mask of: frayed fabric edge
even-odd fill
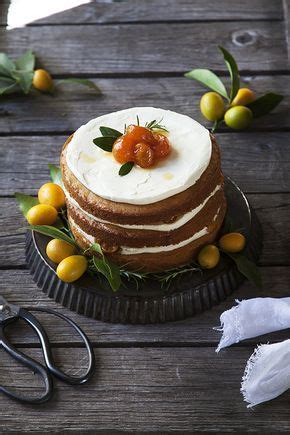
[[[262,357],[264,348],[268,345],[267,344],[263,344],[257,346],[247,362],[244,373],[242,379],[241,386],[240,390],[243,396],[243,400],[248,403],[247,408],[251,408],[258,404],[259,403],[251,403],[251,401],[248,396],[247,389],[247,382],[248,382],[251,375],[253,369],[258,362],[261,357]]]
[[[218,346],[215,351],[217,353],[223,348],[230,346],[232,344],[237,343],[240,341],[241,333],[241,328],[239,320],[237,315],[237,311],[239,307],[243,302],[243,300],[241,301],[237,299],[234,300],[237,304],[237,305],[226,311],[220,316],[221,325],[217,327],[213,327],[213,329],[217,331],[222,332],[222,336],[218,345]],[[229,339],[231,338],[228,332],[228,326],[225,321],[226,320],[222,320],[223,314],[228,313],[233,311],[234,315],[234,317],[233,328],[231,324],[230,327],[231,325],[231,332],[233,332],[233,329],[236,336],[236,339],[233,343],[233,341]]]

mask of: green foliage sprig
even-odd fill
[[[227,51],[223,46],[218,47],[222,54],[230,76],[231,82],[230,88],[228,92],[221,78],[212,71],[208,69],[194,69],[186,73],[185,77],[196,80],[226,100],[226,106],[221,99],[213,98],[211,103],[209,98],[204,106],[201,98],[201,110],[204,117],[209,120],[213,121],[212,132],[215,132],[221,123],[224,122],[230,127],[236,129],[242,129],[249,126],[253,118],[263,116],[275,109],[282,100],[284,96],[271,92],[266,94],[254,100],[244,101],[241,98],[239,104],[240,76],[238,66],[232,54]],[[222,111],[222,116],[219,115],[223,104],[225,109]]]
[[[10,59],[6,53],[0,53],[0,96],[15,93],[21,93],[28,94],[33,88],[33,80],[35,72],[35,68],[36,58],[34,54],[31,50],[27,50],[21,57],[14,61]],[[55,82],[53,87],[51,87],[45,91],[43,89],[42,92],[53,93],[53,89],[57,86],[64,83],[70,83],[82,85],[92,89],[99,94],[100,90],[96,84],[91,80],[79,78],[65,78]]]
[[[93,139],[93,143],[104,151],[108,152],[112,152],[114,141],[124,134],[119,131],[109,127],[102,126],[98,129],[100,129],[102,136]],[[165,126],[161,124],[162,119],[159,121],[153,120],[145,123],[145,127],[153,131],[161,131],[168,132]],[[134,162],[129,161],[123,164],[120,168],[118,173],[120,176],[124,176],[130,173],[134,166]],[[138,127],[140,124],[140,120],[137,114],[136,120]],[[124,135],[126,132],[126,126],[125,124]]]

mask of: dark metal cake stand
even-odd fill
[[[40,289],[51,298],[73,311],[98,320],[115,323],[158,323],[184,319],[206,310],[219,303],[235,290],[244,279],[231,260],[223,256],[217,268],[199,273],[184,273],[179,278],[174,280],[168,289],[161,288],[160,283],[154,280],[147,280],[140,283],[139,288],[132,282],[126,283],[126,287],[122,286],[117,293],[112,292],[108,284],[86,273],[82,278],[71,284],[65,283],[59,280],[55,272],[56,265],[48,259],[45,249],[50,238],[35,232],[28,232],[26,243],[26,258],[34,280]],[[225,191],[227,199],[227,216],[232,223],[233,229],[242,229],[247,239],[247,256],[257,262],[261,250],[262,240],[260,225],[245,196],[235,183],[227,178],[225,184]]]

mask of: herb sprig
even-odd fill
[[[194,69],[186,73],[185,77],[196,80],[225,99],[227,103],[224,108],[224,113],[221,118],[217,113],[217,118],[213,122],[211,133],[215,132],[221,123],[225,122],[229,127],[237,129],[242,129],[250,125],[251,119],[266,115],[274,109],[282,100],[284,96],[271,92],[267,93],[256,99],[246,99],[239,96],[245,89],[254,95],[252,91],[247,88],[244,89],[240,88],[240,76],[238,66],[232,54],[227,51],[224,47],[218,46],[223,56],[224,61],[229,72],[231,83],[230,88],[228,92],[220,77],[219,77],[212,71],[208,69]],[[232,117],[233,115],[233,110],[237,119],[238,119],[237,111],[233,106],[245,106],[242,110],[248,114],[249,121],[245,125],[234,123],[229,116],[227,119],[227,112],[232,111]],[[203,110],[203,115],[208,119],[212,121],[212,113],[210,119]],[[214,104],[212,107],[212,112],[214,112]],[[241,109],[237,109],[240,111],[241,114]]]
[[[85,86],[91,88],[97,93],[101,93],[97,85],[91,80],[80,78],[74,78],[76,77],[61,79],[54,83],[48,72],[43,70],[38,70],[39,71],[44,71],[50,78],[50,83],[45,90],[43,86],[39,87],[35,81],[35,74],[37,70],[35,70],[36,57],[32,50],[27,50],[22,56],[14,61],[5,53],[0,53],[0,96],[21,92],[25,94],[29,94],[33,88],[41,92],[53,94],[55,87],[63,83],[71,83]]]
[[[146,122],[145,125],[145,127],[153,131],[156,130],[167,132],[168,132],[168,129],[163,125],[161,123],[163,119],[162,117],[159,121],[154,120],[150,122]]]
[[[102,136],[93,139],[93,143],[104,151],[108,152],[112,152],[113,146],[116,140],[120,137],[126,133],[127,127],[125,123],[124,133],[112,128],[104,126],[99,127]],[[161,124],[162,118],[158,121],[154,120],[145,123],[145,127],[153,131],[159,131],[168,132],[167,128]],[[129,161],[123,164],[120,168],[118,173],[120,176],[124,176],[130,173],[134,166],[134,162]],[[140,120],[138,115],[136,115],[136,122],[139,127],[140,124]]]

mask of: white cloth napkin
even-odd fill
[[[286,391],[290,386],[290,340],[286,340],[280,343],[261,345],[257,347],[247,363],[241,385],[241,391],[245,401],[249,403],[246,407],[251,407],[260,403],[271,400]]]
[[[279,330],[290,328],[290,297],[285,298],[255,298],[241,301],[235,300],[239,304],[224,312],[220,317],[221,326],[213,329],[224,332],[216,350],[217,353],[223,348],[229,346],[242,340],[258,336]]]

